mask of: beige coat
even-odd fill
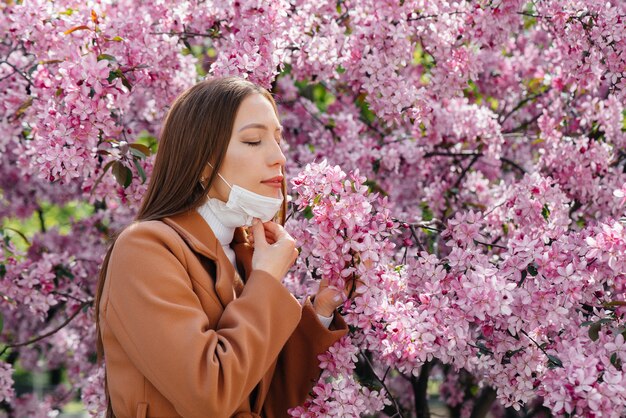
[[[161,221],[146,221],[133,224],[120,235],[112,252],[100,306],[100,317],[108,385],[114,412],[117,418],[170,417],[203,418],[240,417],[287,417],[287,409],[301,404],[320,374],[317,356],[347,332],[347,326],[338,313],[328,330],[319,321],[308,297],[302,306],[280,282],[264,271],[251,269],[252,248],[242,227],[237,229],[232,245],[241,275],[236,272],[209,226],[197,212],[193,210]]]

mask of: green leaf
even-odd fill
[[[21,104],[19,108],[16,110],[15,115],[17,117],[21,115],[31,106],[33,102],[33,98],[31,97],[29,97],[25,102]]]
[[[617,353],[613,353],[610,358],[610,361],[613,366],[620,370],[622,369],[622,364],[621,360],[617,355]]]
[[[74,275],[66,266],[62,265],[56,265],[54,268],[56,278],[60,279],[61,278],[66,277],[71,280],[70,281],[74,279],[75,277]]]
[[[115,62],[117,61],[115,57],[111,55],[107,54],[99,54],[97,58],[98,61],[105,60]]]
[[[142,180],[142,184],[144,184],[146,180],[147,177],[144,170],[140,163],[138,159],[133,159],[133,162],[138,172],[140,177]]]
[[[621,301],[618,300],[614,301],[610,301],[603,304],[606,307],[622,306],[626,306],[626,301]]]
[[[434,214],[426,202],[422,201],[424,202],[419,203],[422,210],[422,220],[426,222],[430,221],[434,218]]]
[[[528,264],[527,270],[530,275],[534,277],[538,275],[538,271],[535,265],[534,264],[530,264],[529,266]]]
[[[181,39],[183,43],[190,53],[192,50],[192,48],[188,41],[186,37],[182,37]]]
[[[557,357],[553,355],[547,354],[547,356],[549,360],[548,364],[549,368],[562,368],[563,366],[562,361]]]
[[[544,204],[543,208],[542,209],[542,215],[547,222],[550,215],[550,210],[547,204]]]
[[[372,170],[375,172],[373,173],[378,173],[378,172],[380,168],[380,159],[377,159],[373,161],[372,166]]]
[[[4,264],[0,264],[0,278],[4,278],[4,277],[6,274],[6,266]]]
[[[521,278],[517,285],[517,287],[521,287],[525,280],[528,274],[527,270],[523,270],[521,273]]]
[[[311,206],[306,206],[302,212],[304,217],[308,220],[310,220],[314,215]]]
[[[599,332],[601,328],[601,323],[598,321],[591,325],[589,329],[588,334],[591,340],[594,341],[598,340],[599,336]]]
[[[131,91],[132,90],[132,86],[126,77],[120,69],[115,69],[117,70],[110,71],[107,80],[111,83],[117,78],[121,78],[122,80],[122,84],[126,87]]]
[[[125,188],[126,188],[131,184],[132,180],[132,174],[131,170],[120,162],[119,161],[115,161],[112,166],[112,171],[118,183]]]
[[[145,145],[150,151],[148,155],[157,153],[158,147],[158,142],[156,138],[147,131],[145,129],[139,133],[136,140],[133,144],[129,144],[130,147],[132,147],[136,144],[141,145]]]
[[[130,147],[130,151],[133,156],[139,159],[145,159],[147,155],[138,149],[133,147]]]
[[[363,120],[367,123],[371,123],[375,121],[376,117],[375,113],[371,111],[368,103],[366,100],[367,96],[363,93],[358,96],[355,103],[360,110],[360,115]]]
[[[485,346],[482,342],[478,341],[475,346],[475,347],[479,349],[479,353],[482,354],[486,355],[488,354],[492,355],[493,353],[492,351]]]
[[[146,145],[139,143],[132,143],[134,144],[129,144],[130,149],[131,147],[131,153],[134,150],[139,152],[139,154],[132,153],[135,155],[143,159],[151,154],[151,152],[150,148]]]
[[[4,320],[2,313],[0,313],[0,334],[1,334],[3,330]]]
[[[108,82],[111,83],[117,78],[121,77],[122,75],[122,73],[120,69],[115,69],[117,70],[111,70],[107,79]]]
[[[125,75],[122,74],[121,78],[122,80],[122,84],[126,87],[127,87],[129,91],[132,91],[132,86],[128,80]]]

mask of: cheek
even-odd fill
[[[263,179],[259,177],[263,175],[261,162],[259,157],[260,153],[254,150],[254,147],[245,144],[229,146],[221,171],[228,181],[253,191],[258,192],[259,186],[263,186],[258,182]]]

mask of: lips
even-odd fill
[[[268,179],[262,181],[262,183],[275,183],[279,184],[282,182],[283,178],[282,176],[278,176]]]

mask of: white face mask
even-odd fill
[[[254,216],[265,222],[272,220],[280,208],[284,198],[274,198],[265,196],[258,194],[234,184],[231,186],[218,172],[218,175],[231,189],[228,199],[226,203],[218,199],[209,197],[207,204],[225,225],[230,227],[251,226]],[[209,166],[213,167],[209,162]]]

